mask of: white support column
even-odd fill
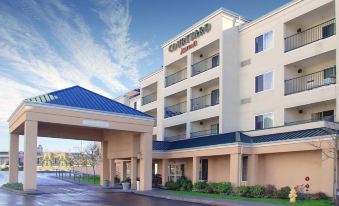
[[[161,174],[162,176],[162,185],[165,186],[165,185],[168,180],[168,167],[169,163],[168,159],[163,159],[162,162]]]
[[[35,191],[37,187],[37,177],[36,173],[37,161],[37,140],[38,126],[38,122],[34,121],[27,121],[25,122],[24,141],[24,175],[23,188],[25,192]]]
[[[18,181],[18,173],[19,149],[19,135],[15,134],[10,134],[10,141],[9,160],[9,183],[17,183]]]
[[[200,166],[200,157],[198,157],[194,156],[193,159],[193,170],[192,168],[193,173],[192,178],[192,182],[193,184],[197,182],[199,182],[199,178]]]
[[[110,170],[110,175],[109,177],[111,186],[114,186],[115,184],[116,168],[116,166],[115,159],[111,159],[109,160]]]
[[[152,190],[152,134],[148,133],[143,133],[141,134],[140,145],[140,149],[142,156],[140,160],[140,190],[144,191],[147,190]]]
[[[137,167],[137,159],[136,157],[132,157],[131,160],[131,174],[130,172],[131,178],[131,189],[135,190],[136,189],[137,173],[138,172]]]
[[[108,151],[108,142],[106,141],[102,141],[101,144],[101,150],[102,160],[101,164],[100,179],[100,183],[103,187],[105,179],[106,180],[109,180],[109,161],[107,157]]]

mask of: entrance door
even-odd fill
[[[219,104],[219,89],[215,89],[217,90],[213,90],[211,93],[211,106]]]

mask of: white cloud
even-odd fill
[[[90,13],[93,17],[86,16],[69,3],[65,4],[60,1],[31,1],[27,3],[23,1],[8,1],[0,5],[0,109],[0,126],[5,125],[5,121],[23,99],[43,93],[63,88],[77,84],[109,97],[113,97],[119,93],[125,91],[131,86],[137,86],[139,77],[138,65],[148,54],[148,43],[138,43],[132,40],[129,33],[131,18],[129,11],[129,3],[125,1],[110,1],[90,2],[94,7],[95,12]],[[101,27],[87,20],[93,18],[100,22]],[[99,33],[105,34],[100,37]]]

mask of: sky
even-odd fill
[[[289,0],[157,0],[57,0],[50,1],[39,0],[1,0],[0,5],[0,151],[8,151],[9,145],[9,139],[7,119],[23,99],[75,85],[79,85],[110,98],[114,98],[130,90],[138,87],[138,79],[162,67],[162,44],[204,17],[221,7],[231,10],[251,20],[255,19],[289,2]],[[38,144],[42,144],[46,151],[79,151],[80,141],[66,140],[38,137]],[[20,138],[20,149],[23,149],[23,138]]]

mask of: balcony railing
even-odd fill
[[[312,119],[302,120],[287,122],[285,122],[285,126],[295,125],[307,123],[316,122],[321,121],[334,122],[335,118],[335,115],[332,115],[328,116],[317,116],[310,118]]]
[[[180,135],[168,136],[163,139],[166,141],[176,141],[186,139],[186,134],[178,134]]]
[[[187,102],[185,101],[186,102],[182,102],[171,106],[165,107],[165,118],[176,116],[181,114],[186,113],[187,109]]]
[[[209,130],[198,131],[192,132],[190,133],[190,137],[193,138],[205,136],[214,135],[219,134],[219,133],[218,129],[211,129]]]
[[[287,80],[285,80],[285,95],[288,95],[301,92],[308,90],[314,89],[320,87],[329,85],[334,84],[336,84],[336,66],[329,68],[313,73],[303,76]]]
[[[285,38],[285,52],[287,52],[301,47],[314,42],[327,38],[336,34],[335,23],[336,25],[336,19],[332,19],[328,21],[315,26],[306,30],[300,32],[291,36]]]
[[[192,76],[194,76],[206,71],[215,67],[219,66],[219,54],[217,54],[203,60],[192,65]]]
[[[157,97],[157,93],[155,92],[153,93],[152,93],[143,97],[142,98],[142,105],[145,105],[150,103],[156,101]]]
[[[165,86],[167,87],[181,81],[186,79],[187,77],[187,68],[184,69],[179,71],[166,77],[166,82]]]
[[[210,97],[213,95],[209,94],[204,96],[203,96],[192,99],[191,100],[191,111],[193,111],[205,108],[211,106],[213,106],[219,104],[219,95],[218,95],[214,98]]]

